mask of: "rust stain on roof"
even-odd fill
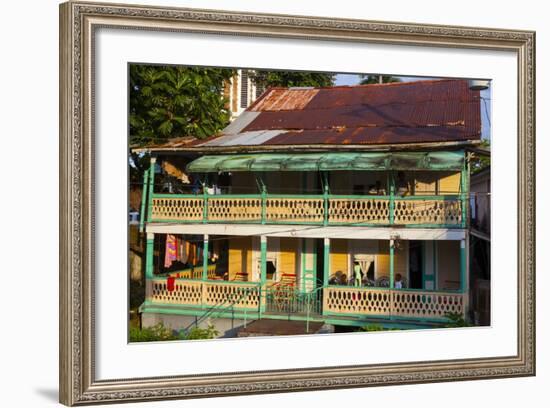
[[[247,110],[260,112],[275,111],[282,111],[299,110],[304,109],[307,105],[318,93],[320,89],[310,88],[272,88],[267,90],[265,96],[260,99]]]

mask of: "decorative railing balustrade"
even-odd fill
[[[323,310],[324,314],[364,316],[391,316],[395,317],[436,319],[445,318],[447,313],[465,314],[465,294],[454,292],[442,292],[407,289],[369,288],[330,287],[323,288]]]
[[[465,302],[467,294],[456,292],[432,291],[409,289],[395,289],[368,287],[326,286],[310,292],[301,292],[293,288],[262,287],[258,281],[245,283],[176,279],[170,289],[166,278],[147,279],[146,299],[150,304],[192,307],[207,309],[221,305],[229,305],[236,311],[246,311],[250,313],[284,315],[321,316],[336,316],[353,318],[370,317],[388,318],[392,317],[418,319],[443,319],[450,313],[465,315]]]
[[[169,287],[167,279],[162,278],[147,279],[146,300],[152,304],[164,304],[190,306],[195,307],[199,306],[208,308],[214,306],[222,304],[231,304],[235,309],[258,310],[260,305],[260,286],[256,283],[241,283],[213,281],[203,281],[180,279],[175,279],[172,287]]]
[[[387,225],[453,227],[465,227],[465,200],[461,195],[392,197],[388,196],[337,196],[333,195],[323,196],[245,195],[214,195],[200,196],[196,195],[152,194],[148,222],[229,223],[289,224],[386,226]]]

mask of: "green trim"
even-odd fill
[[[261,213],[261,223],[265,225],[267,218],[267,190],[265,185],[262,181],[261,200],[262,204]]]
[[[209,308],[213,308],[218,307],[213,305],[176,305],[167,303],[153,302],[149,300],[145,300],[140,307],[140,310],[152,308],[161,308],[166,311],[170,313],[177,314],[190,314],[194,315],[198,313],[200,315],[205,314],[205,307]],[[229,308],[233,308],[237,311],[246,311],[248,314],[252,312],[256,314],[258,313],[257,308],[245,308],[234,306],[229,306]],[[216,313],[222,312],[228,308],[220,308],[219,312],[213,312]]]
[[[306,244],[306,239],[302,237],[301,242],[301,268],[300,272],[301,282],[301,291],[304,292],[306,291],[305,279],[306,275],[306,254],[305,250]]]
[[[460,200],[462,198],[461,194],[448,194],[446,195],[426,195],[394,196],[394,200],[429,200],[452,201]],[[328,199],[344,199],[367,200],[389,200],[392,195],[352,195],[328,194]],[[296,199],[315,199],[319,200],[324,199],[325,195],[321,195],[317,194],[313,195],[309,194],[268,194],[266,189],[266,199],[283,199],[287,198]],[[201,198],[204,194],[181,194],[159,193],[154,193],[152,198],[173,198],[177,199],[184,198]],[[214,199],[219,198],[261,198],[261,193],[259,194],[210,194],[207,196]]]
[[[202,270],[203,268],[202,275],[202,280],[204,281],[208,280],[208,251],[209,243],[208,239],[204,239],[203,250],[203,265]]]
[[[261,239],[260,246],[260,263],[261,261],[260,268],[260,284],[262,287],[266,284],[267,278],[267,241],[263,241],[263,243]]]
[[[324,253],[323,274],[323,285],[324,287],[328,286],[330,271],[330,241],[324,243]]]
[[[207,174],[205,178],[206,179],[202,182],[203,194],[203,223],[208,223],[208,201],[207,180]]]
[[[153,199],[154,193],[154,184],[156,159],[151,158],[150,166],[149,171],[149,179],[148,200],[148,205],[147,220],[151,220],[152,218]]]
[[[337,152],[315,153],[271,153],[212,155],[206,155],[198,158],[187,165],[186,171],[193,173],[215,173],[220,171],[241,172],[274,171],[335,171],[339,170],[350,171],[355,170],[372,171],[395,170],[437,170],[441,171],[460,170],[464,163],[464,150],[458,151],[434,152]]]
[[[392,225],[388,223],[335,223],[331,222],[326,226],[338,226],[361,227],[387,227],[392,226],[402,228],[414,228],[437,229],[463,229],[460,224],[396,224]],[[162,223],[179,224],[193,224],[204,223],[202,219],[200,220],[163,219],[151,219],[150,222],[162,224]],[[261,225],[261,220],[241,220],[237,221],[231,220],[219,220],[214,221],[210,220],[206,223],[211,224],[254,224]],[[266,225],[323,225],[323,222],[301,222],[289,220],[276,222],[272,221],[266,221]]]
[[[146,266],[145,273],[146,279],[153,279],[154,277],[154,235],[152,239],[147,238],[146,243],[146,258],[145,256]]]
[[[262,236],[260,239],[260,301],[260,306],[259,310],[260,316],[265,311],[266,305],[265,297],[266,293],[267,271],[267,237],[262,240]]]
[[[323,225],[326,226],[329,224],[329,195],[330,197],[329,182],[328,173],[326,172],[322,172],[323,197]]]
[[[141,234],[144,230],[144,225],[146,217],[145,215],[147,198],[148,190],[148,181],[149,171],[147,168],[144,172],[144,175],[142,191],[141,203],[140,214],[140,218],[139,231]]]

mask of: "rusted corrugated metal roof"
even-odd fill
[[[250,106],[248,110],[256,112],[279,111],[300,110],[304,109],[313,98],[319,93],[320,89],[310,88],[294,88],[290,89],[286,88],[273,88],[268,91],[267,97],[259,98],[256,103]]]
[[[318,145],[379,145],[476,141],[480,139],[481,123],[479,91],[470,90],[466,80],[431,80],[423,81],[355,86],[341,86],[318,88],[270,88],[218,137],[195,141],[185,146],[195,148],[206,147],[251,146]],[[162,150],[163,145],[154,150]],[[166,149],[175,149],[172,145]]]

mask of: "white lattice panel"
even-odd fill
[[[453,313],[464,314],[464,295],[459,294],[420,292],[405,292],[393,291],[393,311],[395,315],[406,317],[444,318],[447,313]]]
[[[266,218],[268,222],[292,223],[293,222],[322,222],[323,218],[324,206],[323,199],[315,198],[267,198],[266,203]]]
[[[228,306],[234,303],[234,308],[258,309],[260,297],[258,287],[254,285],[226,284],[207,282],[205,282],[203,295],[204,297],[204,304],[211,306],[220,305],[224,303]]]
[[[344,223],[354,224],[358,223],[373,224],[389,224],[389,200],[375,199],[330,199],[328,208],[329,212],[329,223]]]
[[[214,198],[208,197],[208,221],[260,221],[262,212],[261,207],[261,198]]]
[[[323,296],[323,310],[330,313],[364,314],[369,315],[389,315],[391,306],[391,294],[389,290],[384,290],[357,288],[333,288],[329,287],[324,289]]]
[[[189,305],[201,305],[202,289],[201,282],[187,282],[184,280],[176,279],[173,291],[168,291],[166,279],[153,279],[151,286],[151,290],[148,297],[148,300],[154,303]]]
[[[461,211],[461,204],[459,200],[395,200],[394,207],[394,224],[436,224],[455,225],[460,224],[462,220]]]
[[[203,219],[204,201],[202,198],[153,198],[152,203],[152,214],[151,212],[152,221],[160,220],[165,221],[197,221]]]

